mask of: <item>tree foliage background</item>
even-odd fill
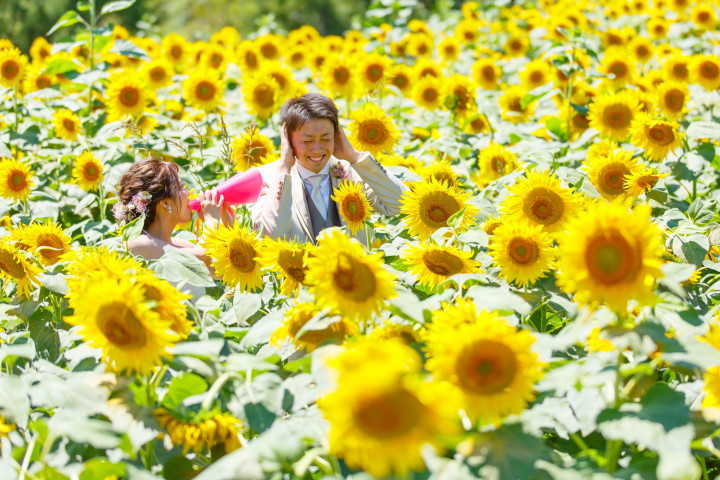
[[[206,39],[212,33],[227,25],[234,27],[244,36],[264,26],[277,30],[290,30],[306,24],[314,26],[322,35],[341,34],[361,22],[366,11],[373,6],[373,0],[203,0],[139,0],[127,9],[107,18],[104,22],[121,24],[135,34],[140,30],[162,35],[172,32],[178,33],[191,40]],[[34,38],[45,35],[62,14],[75,6],[78,0],[0,0],[0,38],[8,38],[26,54]],[[426,12],[438,8],[448,2],[432,0],[422,0],[420,4]],[[95,0],[98,9],[111,0]],[[65,31],[54,35],[51,39],[57,41]]]

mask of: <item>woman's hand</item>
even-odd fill
[[[281,129],[281,150],[279,166],[280,173],[289,174],[292,167],[295,163],[295,155],[290,141],[287,134],[287,131],[284,124]]]
[[[222,216],[221,218],[224,226],[228,227],[232,227],[235,221],[235,214],[231,207],[229,203],[224,203],[222,209]]]
[[[214,188],[209,191],[203,192],[198,197],[200,204],[200,209],[198,212],[198,218],[210,228],[214,228],[223,216],[223,209],[224,197],[218,194],[217,190]]]
[[[345,133],[340,125],[338,125],[335,136],[333,156],[338,159],[347,161],[351,164],[356,163],[362,159],[362,153],[357,151],[350,143]]]

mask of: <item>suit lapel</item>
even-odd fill
[[[292,182],[292,206],[294,214],[298,219],[301,227],[307,238],[311,240],[314,239],[309,212],[306,201],[303,181],[294,165],[291,170]]]

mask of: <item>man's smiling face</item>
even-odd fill
[[[333,153],[334,149],[335,133],[333,124],[329,119],[322,118],[320,119],[313,119],[308,121],[292,133],[291,143],[297,160],[303,167],[315,173],[320,172],[326,165]]]

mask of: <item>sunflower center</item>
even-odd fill
[[[64,250],[62,239],[56,235],[51,233],[41,233],[37,238],[37,248],[42,250],[37,251],[41,256],[48,260],[53,260],[63,254]]]
[[[681,110],[684,106],[685,96],[683,92],[679,90],[675,89],[667,91],[664,97],[665,103],[667,108],[671,110],[676,112]]]
[[[180,60],[182,58],[183,54],[183,50],[179,45],[175,45],[170,48],[170,56],[176,60]]]
[[[63,126],[67,131],[71,132],[71,133],[75,131],[75,122],[71,119],[66,119],[63,119]]]
[[[383,70],[382,66],[376,65],[370,65],[366,70],[366,78],[371,82],[377,82],[382,78],[383,74]]]
[[[97,165],[91,163],[85,165],[83,172],[85,179],[90,181],[94,181],[98,179],[100,171]]]
[[[429,195],[421,201],[419,209],[420,217],[423,223],[435,229],[447,226],[447,219],[455,213],[460,210],[460,206],[454,198],[446,193],[442,192],[435,192]]]
[[[345,253],[341,252],[338,256],[336,267],[333,273],[333,279],[336,286],[345,296],[356,302],[363,302],[372,296],[376,290],[376,279],[374,274],[370,267]]]
[[[641,268],[641,259],[635,247],[619,232],[613,230],[599,234],[589,243],[586,251],[585,258],[588,269],[594,279],[605,285],[611,285],[630,282],[634,280]]]
[[[537,245],[526,238],[516,237],[509,242],[508,249],[508,254],[515,263],[523,265],[534,263],[538,257]]]
[[[217,53],[215,53],[211,55],[210,60],[210,64],[215,68],[217,68],[222,64],[223,60],[223,56]]]
[[[152,80],[156,82],[160,82],[164,80],[166,77],[166,73],[164,69],[164,68],[158,66],[153,68],[149,71],[149,75]]]
[[[266,155],[266,146],[262,142],[256,141],[252,141],[247,147],[245,155],[251,158],[253,163],[259,163],[261,159]]]
[[[673,70],[674,75],[679,78],[683,79],[687,78],[688,74],[687,64],[679,63],[674,65]]]
[[[623,164],[616,163],[605,166],[602,170],[599,177],[600,179],[599,189],[607,194],[612,195],[618,195],[624,192],[623,185],[625,176],[630,174],[630,170]]]
[[[494,82],[496,79],[495,73],[495,69],[491,66],[487,65],[482,67],[481,71],[481,75],[483,79],[487,82]]]
[[[714,62],[708,61],[704,61],[700,66],[700,75],[707,79],[713,80],[717,79],[720,74],[720,69]]]
[[[123,302],[111,302],[101,306],[98,310],[96,320],[98,327],[111,344],[125,350],[136,350],[145,346],[147,342],[147,336],[145,328],[132,312],[127,307]]]
[[[519,97],[514,97],[509,100],[508,105],[510,111],[522,113],[523,109],[521,103],[521,98]]]
[[[529,76],[531,84],[539,84],[545,81],[545,75],[541,72],[536,70],[536,71],[531,72],[530,77]]]
[[[583,115],[578,112],[572,116],[572,122],[573,124],[576,128],[585,130],[585,129],[589,128],[589,120]]]
[[[306,275],[306,270],[303,265],[304,252],[300,251],[282,250],[278,257],[278,264],[285,273],[294,280],[299,283],[303,283]]]
[[[262,108],[268,108],[272,106],[274,102],[274,92],[271,86],[264,84],[258,86],[254,91],[254,97],[255,103],[259,105]]]
[[[356,222],[361,221],[365,218],[365,210],[361,199],[357,195],[353,195],[347,197],[343,202],[343,213],[346,221],[352,221]]]
[[[251,67],[255,67],[257,65],[258,61],[257,56],[252,52],[247,52],[245,55],[245,64]]]
[[[421,70],[420,73],[419,77],[421,78],[427,75],[437,78],[439,77],[439,76],[438,72],[434,69],[430,67],[426,67]]]
[[[507,163],[505,158],[501,156],[496,156],[491,159],[490,165],[492,169],[497,173],[503,175],[507,172],[505,172],[506,163]]]
[[[624,105],[620,104],[615,104],[607,107],[603,114],[604,123],[613,129],[621,130],[627,127],[631,120],[632,115],[630,109]]]
[[[25,173],[19,170],[15,170],[10,173],[8,180],[8,185],[13,191],[18,192],[26,188],[27,184],[27,179]]]
[[[48,87],[52,84],[51,83],[50,79],[46,76],[42,75],[44,76],[39,76],[36,80],[36,87],[39,89],[43,89]]]
[[[395,86],[401,89],[406,87],[409,85],[409,81],[408,77],[403,74],[397,74],[392,78],[391,83]]]
[[[439,95],[439,92],[433,87],[429,87],[425,89],[424,89],[422,94],[423,98],[426,102],[432,102],[436,100]]]
[[[120,93],[119,99],[122,104],[127,107],[133,107],[137,105],[139,101],[140,96],[137,88],[133,87],[123,87]]]
[[[649,56],[650,52],[646,45],[641,45],[636,48],[636,55],[641,58],[645,58]]]
[[[515,377],[518,365],[514,352],[505,344],[492,340],[483,339],[463,348],[458,356],[456,366],[456,373],[460,384],[463,389],[481,395],[491,395],[501,392],[510,385]]]
[[[16,279],[22,279],[25,275],[25,271],[22,265],[15,257],[10,251],[4,249],[0,249],[0,271],[11,276]]]
[[[333,77],[336,83],[343,85],[347,83],[349,79],[350,74],[347,68],[343,66],[341,66],[334,69],[333,73]]]
[[[233,266],[238,270],[244,273],[250,273],[255,269],[256,263],[254,259],[256,257],[257,253],[251,245],[244,241],[239,239],[235,239],[230,244],[228,250],[228,257]]]
[[[545,188],[537,188],[530,192],[527,196],[524,203],[523,208],[525,215],[531,218],[536,222],[546,225],[550,225],[558,221],[561,217],[564,211],[564,204],[561,197],[556,193],[549,189]]]
[[[274,44],[268,43],[264,43],[260,48],[261,54],[265,57],[269,59],[275,58],[278,54],[278,50],[276,46]]]
[[[359,137],[362,142],[369,144],[382,144],[388,137],[388,132],[384,125],[379,121],[368,121],[362,123],[359,127]]]
[[[646,127],[645,129],[647,137],[654,143],[660,146],[664,146],[669,144],[673,142],[675,138],[674,133],[672,127],[665,125],[659,124],[661,125],[654,125],[650,128]]]
[[[13,79],[19,74],[20,70],[19,65],[13,60],[9,60],[2,64],[2,76],[7,79]]]
[[[207,81],[200,81],[195,89],[196,97],[202,101],[209,101],[214,99],[216,92],[216,88],[211,82]]]
[[[423,253],[422,259],[427,269],[434,273],[434,274],[446,277],[459,273],[463,270],[463,263],[461,259],[451,253],[440,250],[431,250]]]
[[[512,40],[509,45],[511,51],[512,51],[516,52],[521,50],[523,46],[521,42],[517,40]]]
[[[709,12],[705,11],[702,11],[697,14],[697,19],[699,23],[705,23],[709,21],[710,20],[710,16]]]
[[[280,87],[281,90],[284,90],[286,87],[288,82],[286,77],[282,74],[278,72],[273,72],[272,74],[271,72],[271,77],[277,82]]]
[[[399,390],[378,395],[362,401],[353,413],[356,425],[365,433],[375,438],[386,439],[395,438],[409,433],[420,421],[423,417],[424,409],[419,400],[412,394],[404,390]]]

